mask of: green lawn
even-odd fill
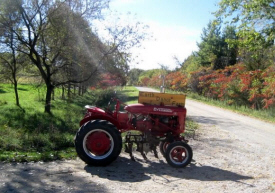
[[[52,102],[52,108],[53,116],[44,113],[44,98],[45,88],[32,85],[19,85],[18,88],[21,109],[15,105],[15,98],[13,88],[10,84],[0,84],[0,160],[5,161],[27,161],[48,160],[75,157],[75,153],[73,150],[74,145],[73,142],[74,134],[79,126],[78,124],[82,116],[83,108],[74,104],[58,99]]]

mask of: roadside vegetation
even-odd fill
[[[275,36],[274,25],[275,21],[273,16],[274,12],[274,2],[270,1],[251,0],[247,1],[229,0],[220,0],[218,9],[215,14],[216,18],[208,23],[201,33],[201,41],[197,43],[198,47],[198,51],[194,52],[182,62],[176,60],[178,64],[178,68],[172,70],[162,65],[160,69],[149,70],[131,69],[129,84],[158,88],[162,85],[162,81],[159,77],[165,77],[165,87],[171,91],[187,93],[189,97],[231,109],[249,115],[270,121],[275,122],[275,47],[274,42]]]
[[[228,101],[223,101],[210,98],[199,95],[196,93],[189,92],[188,94],[187,92],[187,98],[188,98],[202,102],[207,104],[212,105],[226,109],[230,110],[237,113],[252,117],[269,122],[274,123],[275,123],[275,118],[274,120],[275,114],[275,108],[263,109],[256,110],[244,105],[228,105]]]

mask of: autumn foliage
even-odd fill
[[[267,109],[275,106],[275,66],[272,65],[264,70],[248,70],[244,64],[240,63],[232,66],[225,67],[224,69],[214,70],[210,67],[203,67],[196,71],[194,71],[187,75],[180,71],[171,72],[166,75],[165,86],[167,89],[186,92],[190,90],[206,97],[218,100],[226,101],[230,105],[244,105],[256,109]],[[154,76],[150,78],[144,77],[141,82],[141,85],[146,86],[159,87],[161,84],[159,76]]]
[[[100,78],[97,82],[96,86],[94,87],[99,88],[100,88],[104,89],[109,87],[118,86],[122,86],[124,84],[125,80],[125,78],[119,74],[118,74],[105,73],[101,74]]]
[[[275,107],[275,66],[273,65],[268,68],[262,73],[263,83],[263,87],[262,91],[263,101],[264,108],[268,108],[272,106]]]
[[[177,72],[172,72],[167,75],[166,78],[166,82],[168,87],[172,90],[186,90],[187,88],[187,79],[186,75],[179,71],[175,71]]]

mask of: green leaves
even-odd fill
[[[219,4],[219,10],[215,12],[216,17],[228,20],[232,23],[236,25],[238,30],[237,35],[239,37],[235,44],[239,49],[239,56],[244,62],[251,70],[264,69],[270,65],[266,63],[266,59],[268,62],[272,56],[268,54],[269,50],[274,48],[275,31],[274,27],[275,23],[275,2],[272,0],[221,0]]]
[[[229,46],[228,42],[237,40],[236,30],[234,26],[226,26],[221,32],[221,20],[216,20],[208,23],[207,27],[203,29],[203,32],[201,36],[202,41],[198,44],[199,50],[197,53],[198,57],[198,61],[201,66],[207,67],[211,66],[214,69],[222,69],[226,66],[230,65],[234,65],[236,62],[236,56],[237,52],[235,43]]]

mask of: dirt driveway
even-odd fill
[[[195,138],[190,140],[190,144],[194,152],[194,159],[191,165],[183,169],[179,169],[171,168],[166,162],[162,156],[159,160],[154,158],[152,153],[148,153],[149,162],[145,162],[138,153],[134,153],[138,160],[137,162],[131,161],[126,153],[122,153],[118,159],[109,166],[105,167],[89,167],[79,160],[62,161],[45,163],[7,164],[0,164],[0,193],[11,192],[103,192],[155,192],[162,193],[202,192],[260,192],[275,192],[275,161],[274,157],[267,157],[263,155],[261,150],[238,139],[232,134],[227,131],[221,131],[215,127],[203,126],[196,134]]]
[[[213,193],[228,192],[266,193],[275,192],[275,146],[273,137],[274,131],[268,129],[266,136],[259,135],[256,129],[246,130],[246,133],[237,126],[241,121],[232,121],[233,115],[222,114],[230,120],[229,124],[235,124],[237,131],[234,126],[224,129],[225,119],[214,118],[210,116],[212,109],[205,113],[201,112],[195,113],[191,111],[192,107],[190,106],[189,116],[200,123],[201,127],[194,137],[190,139],[189,143],[193,150],[194,155],[192,163],[188,167],[181,169],[177,169],[170,167],[162,156],[158,159],[154,158],[152,153],[148,153],[147,157],[151,161],[145,162],[139,153],[134,152],[138,162],[133,162],[126,153],[122,152],[119,158],[109,166],[105,167],[88,167],[80,159],[45,163],[7,164],[0,164],[0,193],[11,192],[38,192],[42,193],[47,192],[97,192],[108,193],[129,192],[133,193],[142,192],[172,193],[195,192],[209,192]],[[203,108],[201,104],[197,104],[196,109],[200,110]],[[256,127],[267,128],[264,123]]]

